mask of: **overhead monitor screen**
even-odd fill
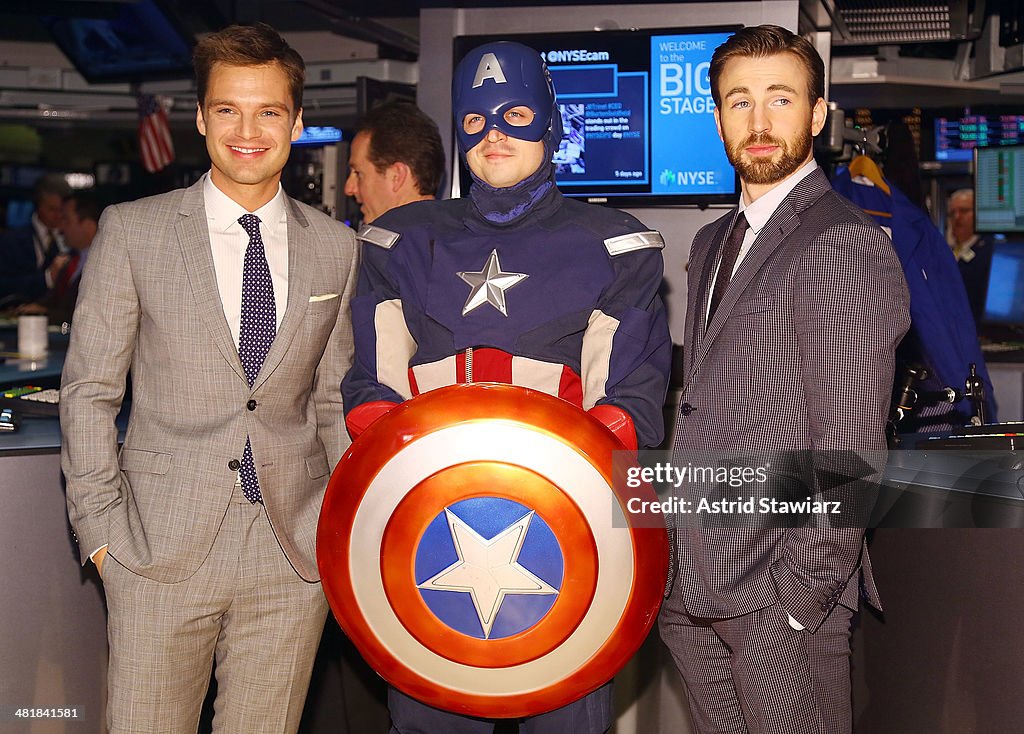
[[[455,63],[476,46],[492,40],[514,40],[538,50],[550,69],[563,122],[563,139],[553,158],[558,186],[566,195],[619,205],[734,203],[738,189],[736,176],[717,134],[708,71],[712,54],[734,31],[735,27],[561,33],[500,36],[468,36],[455,38]]]
[[[1013,233],[1024,232],[1024,145],[978,148],[975,153],[975,227],[978,232],[1001,233]]]
[[[935,161],[972,161],[974,148],[994,146],[1024,144],[1024,115],[1010,114],[974,114],[957,117],[935,117]]]

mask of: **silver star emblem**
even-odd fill
[[[472,288],[462,312],[463,317],[485,303],[489,303],[505,316],[508,316],[505,299],[505,291],[529,277],[527,274],[502,272],[496,248],[489,256],[484,268],[478,272],[460,272],[456,274]]]
[[[534,512],[530,512],[489,540],[485,539],[453,513],[446,508],[446,515],[451,535],[459,560],[417,587],[423,589],[469,593],[486,640],[488,637],[505,595],[514,594],[549,595],[559,593],[556,589],[518,563],[518,558]]]

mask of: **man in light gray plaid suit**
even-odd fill
[[[198,97],[197,126],[206,139],[212,170],[192,187],[106,209],[84,273],[62,383],[60,404],[68,507],[84,564],[91,558],[102,577],[108,608],[109,667],[107,721],[110,732],[195,732],[214,660],[218,685],[213,731],[279,734],[297,729],[327,608],[315,560],[316,524],[327,481],[346,444],[339,382],[350,365],[352,347],[347,303],[354,281],[357,251],[351,230],[283,194],[279,180],[293,141],[302,133],[303,60],[272,28],[233,26],[200,41],[195,52]],[[130,369],[133,401],[123,447],[118,453],[116,421]]]
[[[900,266],[888,237],[858,209],[834,193],[812,157],[812,136],[821,131],[826,118],[823,63],[811,44],[783,28],[766,26],[742,29],[715,51],[709,73],[719,133],[743,183],[740,208],[698,231],[691,250],[684,350],[683,386],[672,454],[677,466],[696,456],[724,459],[728,454],[822,458],[857,451],[878,456],[885,448],[884,427],[891,395],[895,348],[909,327],[908,297]],[[868,599],[878,605],[861,527],[785,528],[768,520],[759,528],[731,529],[718,517],[705,521],[681,514],[675,522],[671,587],[660,616],[660,631],[686,683],[692,719],[700,734],[833,734],[850,731],[849,633],[862,582]]]

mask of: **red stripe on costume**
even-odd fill
[[[479,348],[473,350],[473,382],[496,382],[508,384],[512,384],[512,354],[493,348]],[[460,377],[465,373],[460,372]]]
[[[578,407],[582,408],[583,402],[583,394],[581,378],[569,367],[563,365],[562,374],[559,386],[559,397],[569,402]]]

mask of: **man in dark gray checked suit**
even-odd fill
[[[858,209],[834,193],[812,157],[812,136],[821,131],[826,115],[823,62],[809,42],[775,25],[741,29],[715,52],[709,71],[719,133],[743,184],[739,209],[702,228],[693,240],[689,270],[682,392],[673,448],[674,463],[738,454],[768,456],[834,456],[853,451],[877,457],[885,450],[884,426],[890,403],[895,348],[909,327],[908,297],[900,266],[888,237]],[[863,585],[868,600],[878,605],[862,530],[856,527],[783,528],[768,519],[758,528],[735,529],[682,514],[675,518],[671,588],[660,616],[660,631],[687,685],[691,715],[700,734],[832,734],[851,731],[849,667],[850,620]]]
[[[126,734],[195,732],[214,661],[218,685],[213,726],[215,732],[283,734],[296,731],[327,609],[314,556],[317,521],[329,475],[348,442],[343,423],[340,381],[351,361],[352,343],[347,304],[357,270],[354,234],[345,226],[285,195],[279,181],[293,142],[301,135],[304,67],[301,57],[269,26],[233,26],[203,39],[196,47],[197,127],[206,140],[212,170],[192,187],[106,209],[83,276],[62,383],[60,407],[68,507],[84,564],[91,558],[102,578],[107,603],[110,652],[107,716],[108,731]],[[131,369],[132,409],[123,447],[118,452],[116,420]]]

